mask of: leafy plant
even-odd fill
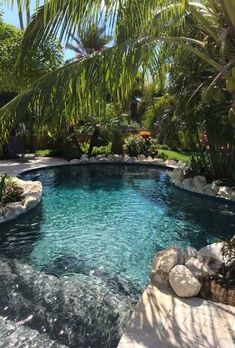
[[[12,180],[6,173],[0,175],[0,205],[3,207],[7,204],[9,203],[21,201],[23,198],[23,189],[20,187],[14,182]]]
[[[158,152],[157,150],[156,141],[149,136],[150,132],[144,132],[144,134],[143,131],[135,135],[131,135],[125,139],[123,149],[124,147],[124,152],[130,155],[131,156],[137,156],[142,154],[146,156],[156,156]]]

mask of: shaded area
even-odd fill
[[[235,341],[235,308],[233,307],[197,298],[182,299],[173,294],[170,290],[164,289],[159,289],[151,285],[146,289],[139,302],[134,313],[132,314],[124,335],[119,343],[118,348],[124,348],[136,346],[144,348],[148,348],[173,347],[177,348],[208,347],[220,348],[225,347],[234,347]]]

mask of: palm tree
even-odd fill
[[[160,53],[164,43],[164,49],[180,46],[186,49],[202,59],[209,65],[214,76],[211,85],[218,83],[222,88],[227,80],[226,87],[231,96],[231,107],[230,114],[235,115],[235,83],[233,79],[235,62],[235,0],[204,0],[191,2],[187,0],[144,0],[140,2],[131,0],[121,0],[105,1],[105,7],[103,0],[66,0],[62,1],[52,0],[44,0],[44,6],[38,9],[25,33],[20,60],[22,62],[25,54],[32,45],[37,45],[47,39],[50,35],[60,36],[61,41],[67,41],[72,33],[84,31],[92,21],[102,18],[103,22],[111,33],[115,33],[115,38],[112,46],[102,51],[96,51],[45,76],[3,108],[0,113],[0,132],[2,136],[6,135],[6,129],[12,124],[21,119],[22,111],[27,108],[36,100],[41,109],[44,110],[48,101],[63,108],[71,107],[71,112],[79,101],[80,111],[86,114],[91,114],[106,102],[107,93],[111,93],[113,101],[128,100],[131,91],[138,71],[149,72],[152,66],[158,64],[159,70],[170,62],[170,58],[166,60]],[[191,37],[184,37],[184,29],[188,24],[188,19],[193,17],[198,29]],[[61,116],[54,115],[59,121]]]
[[[89,26],[87,30],[82,32],[76,36],[71,34],[71,39],[76,43],[74,44],[70,42],[66,43],[66,48],[73,50],[76,54],[74,58],[69,61],[69,62],[83,58],[88,55],[92,54],[96,52],[100,52],[105,49],[106,49],[108,44],[110,41],[111,37],[107,35],[106,36],[105,30],[106,30],[105,26],[101,26],[101,27],[94,23]]]

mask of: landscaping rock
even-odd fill
[[[146,156],[144,155],[140,155],[137,157],[138,161],[142,162],[142,161],[146,160]]]
[[[172,268],[174,268],[177,264],[181,264],[183,261],[183,256],[182,252],[178,247],[174,246],[171,247],[163,250],[156,253],[155,258],[154,256],[153,264],[150,277],[151,277],[151,281],[154,283],[158,283],[164,285],[168,285],[168,275]]]
[[[185,265],[196,278],[200,280],[201,279],[207,277],[212,273],[208,266],[204,263],[200,261],[196,258],[192,257],[185,263]]]
[[[41,201],[42,195],[42,186],[41,182],[37,181],[24,181],[17,178],[12,178],[13,182],[15,182],[17,186],[21,187],[23,190],[22,198],[23,197],[22,201],[5,204],[7,205],[2,208],[1,207],[0,216],[0,223],[15,219],[17,217],[21,214],[26,212],[33,208],[34,207]]]
[[[114,154],[113,157],[114,160],[117,161],[122,161],[123,160],[123,156],[119,154]]]
[[[184,179],[183,183],[183,187],[184,189],[189,191],[193,191],[194,186],[193,182],[193,178],[188,178]]]
[[[215,196],[216,194],[215,190],[213,188],[212,184],[206,184],[203,188],[203,193],[210,196]]]
[[[85,162],[89,161],[89,158],[87,154],[83,154],[80,159],[81,161]]]
[[[109,154],[107,158],[109,161],[113,161],[113,155],[111,154]]]
[[[189,259],[194,258],[198,258],[200,255],[198,251],[194,248],[189,246],[187,246],[184,251],[184,258],[185,264]],[[201,255],[201,260],[203,260],[203,258]]]
[[[81,160],[77,159],[72,159],[70,162],[70,164],[77,164],[81,163]]]
[[[231,200],[234,200],[235,202],[235,192],[232,188],[225,186],[220,186],[219,188],[218,195],[223,198]]]
[[[130,157],[125,161],[129,163],[133,163],[137,162],[137,158],[135,157]]]
[[[218,194],[219,190],[219,186],[218,186],[216,181],[213,181],[211,185],[211,187],[215,194]]]
[[[171,174],[170,173],[171,180],[172,182],[177,184],[178,183],[182,183],[184,179],[184,171],[180,168],[175,168]]]
[[[165,161],[166,165],[173,166],[177,167],[178,166],[178,162],[174,160],[167,160]]]
[[[177,265],[170,271],[169,276],[169,281],[172,288],[177,295],[181,297],[188,297],[197,296],[200,291],[201,287],[201,284],[197,279],[186,266],[182,265]]]
[[[204,188],[207,183],[206,180],[206,178],[202,176],[195,176],[193,179],[193,191],[198,193],[202,193],[203,195],[204,191]]]
[[[98,162],[96,158],[93,156],[89,159],[89,162],[93,163],[97,163]]]
[[[105,154],[99,154],[101,155],[97,155],[96,158],[98,161],[102,159],[106,158]]]
[[[217,242],[219,243],[214,243],[206,246],[200,249],[199,252],[202,256],[206,256],[206,257],[214,259],[218,261],[222,264],[224,261],[221,250],[224,245],[224,243],[222,242]]]

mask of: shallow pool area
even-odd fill
[[[32,315],[34,319],[30,319],[27,325],[47,335],[60,343],[70,347],[115,347],[131,311],[149,280],[149,272],[153,257],[157,251],[173,244],[183,247],[190,245],[197,249],[219,239],[230,238],[235,232],[235,205],[182,191],[170,184],[167,170],[149,166],[133,165],[92,164],[88,165],[66,166],[33,171],[23,175],[24,180],[40,180],[44,186],[43,200],[33,211],[19,217],[16,221],[1,225],[0,248],[4,272],[0,272],[0,280],[5,277],[4,283],[1,287],[0,314],[6,314],[10,319],[17,320]],[[17,294],[13,301],[4,299],[4,286],[7,290],[5,296],[10,292],[15,272],[8,266],[12,261],[24,273],[24,268],[30,276],[25,278],[21,290],[13,289]],[[26,297],[28,302],[24,307],[17,307]],[[46,294],[43,285],[48,284]],[[34,285],[29,289],[29,284],[33,281]],[[38,307],[34,302],[34,297],[38,302]],[[17,304],[13,302],[19,296]],[[62,313],[59,318],[57,312]],[[62,296],[63,300],[58,300]]]

